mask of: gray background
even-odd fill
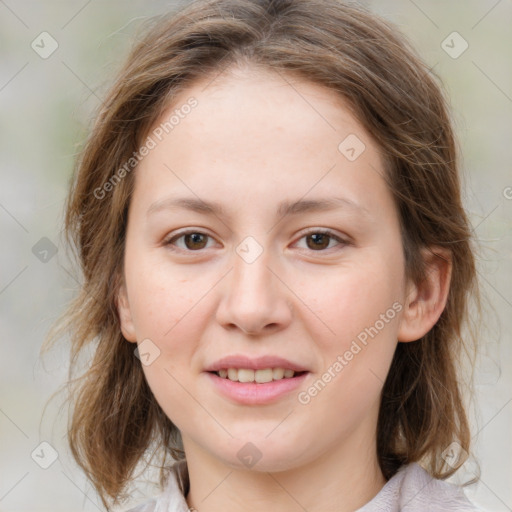
[[[77,274],[67,259],[61,237],[63,206],[77,148],[86,134],[92,113],[131,44],[136,27],[144,18],[164,12],[172,3],[160,1],[30,1],[0,0],[0,173],[0,227],[3,241],[0,251],[0,326],[1,330],[0,389],[0,511],[88,511],[103,510],[94,491],[71,459],[66,444],[66,410],[60,410],[61,394],[42,411],[51,394],[65,381],[67,369],[67,350],[65,340],[42,361],[39,357],[39,347],[49,328],[78,288]],[[450,96],[463,156],[464,200],[480,243],[479,271],[488,304],[482,338],[482,356],[476,372],[477,394],[473,418],[475,449],[482,471],[481,481],[467,492],[470,498],[490,511],[512,511],[512,354],[511,333],[512,323],[512,174],[510,168],[512,152],[512,34],[512,4],[510,0],[433,1],[419,0],[364,2],[407,34],[431,67],[440,75]],[[55,52],[44,60],[30,45],[45,30],[59,43]],[[444,50],[441,43],[456,30],[470,46],[456,59]],[[145,484],[134,496],[135,501],[153,490]],[[46,470],[39,466],[52,461],[53,449],[58,457]],[[455,40],[452,52],[461,49],[462,40]]]

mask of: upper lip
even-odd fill
[[[251,357],[243,355],[231,355],[222,358],[205,368],[205,371],[212,372],[230,368],[260,370],[258,369],[277,368],[290,369],[296,372],[308,371],[306,367],[288,360],[284,358],[276,356],[268,355],[257,357]]]

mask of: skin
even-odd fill
[[[123,281],[117,300],[123,335],[130,343],[150,339],[160,352],[152,364],[142,367],[157,402],[181,432],[192,486],[186,500],[200,512],[228,510],[353,511],[371,500],[385,484],[376,455],[376,430],[380,395],[397,343],[417,340],[432,328],[445,306],[450,276],[450,261],[430,257],[428,278],[420,287],[406,281],[399,220],[393,198],[382,177],[383,164],[376,145],[335,92],[297,78],[250,67],[238,67],[187,87],[160,117],[155,128],[192,96],[199,102],[139,164],[128,219]],[[299,389],[267,405],[240,405],[218,393],[203,370],[217,359],[233,353],[254,356],[275,354],[306,366],[311,371]],[[307,405],[299,402],[298,393],[309,388],[347,350],[360,332],[372,325],[398,301],[402,309]],[[361,206],[359,210],[344,204],[333,210],[276,216],[276,207],[281,200],[318,199],[335,196],[346,198]],[[172,195],[219,202],[225,210],[224,216],[163,207],[148,214],[151,205]],[[366,145],[357,160],[349,161],[337,146],[351,133]],[[250,264],[237,253],[238,245],[248,236],[255,238],[263,253]],[[236,455],[250,441],[261,452],[261,459],[250,469]],[[181,237],[166,245],[184,227],[210,236],[195,241]],[[345,242],[306,237],[325,228]]]

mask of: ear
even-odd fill
[[[119,285],[116,297],[116,305],[119,317],[122,334],[127,341],[132,342],[136,342],[135,328],[133,322],[132,316],[125,284],[123,278],[123,282]]]
[[[408,292],[398,334],[398,342],[404,342],[414,341],[419,339],[431,330],[438,320],[444,309],[448,298],[452,269],[452,259],[450,251],[442,247],[432,246],[424,250],[422,255],[426,265],[426,274],[424,280],[419,284],[411,283]]]

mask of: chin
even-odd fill
[[[218,459],[233,469],[240,470],[244,469],[259,472],[276,472],[289,470],[301,464],[297,457],[303,458],[303,452],[296,449],[304,443],[298,444],[290,443],[290,439],[287,439],[287,445],[283,444],[285,440],[277,436],[271,440],[268,437],[268,431],[260,436],[254,435],[249,436],[246,434],[231,440],[228,446],[222,449],[219,454],[218,446],[212,451]],[[225,457],[228,452],[229,457]]]

